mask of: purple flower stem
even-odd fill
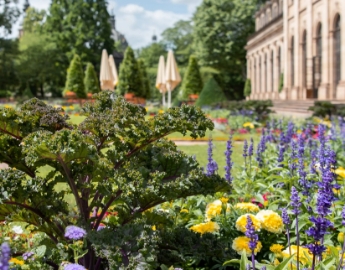
[[[299,247],[300,243],[299,238],[298,223],[298,217],[296,214],[296,237],[297,253],[297,263],[296,261],[297,270],[299,270]]]
[[[252,263],[252,268],[255,269],[255,259],[254,252],[253,250],[251,255]]]
[[[316,256],[316,255],[314,252],[313,255],[312,266],[311,270],[315,270]]]
[[[340,261],[337,267],[337,270],[339,270],[343,263],[343,258],[345,250],[345,242],[344,240],[341,254]]]

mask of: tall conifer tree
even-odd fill
[[[67,77],[65,89],[64,93],[68,92],[69,91],[73,92],[80,98],[86,98],[86,95],[84,83],[84,76],[83,72],[82,65],[80,58],[78,55],[74,55],[74,56],[67,71]]]
[[[139,72],[141,73],[142,87],[142,97],[146,98],[146,99],[150,98],[151,94],[151,90],[150,81],[147,73],[146,66],[143,60],[142,59],[138,59],[138,64]]]
[[[86,93],[92,93],[92,94],[100,92],[100,86],[98,78],[93,65],[90,63],[88,63],[86,68],[84,81],[85,89]]]
[[[140,73],[137,61],[135,58],[134,53],[131,47],[127,47],[125,52],[124,59],[120,66],[119,79],[119,83],[117,89],[118,93],[122,94],[129,93],[134,93],[138,97],[144,97],[142,86],[141,71]]]
[[[182,95],[183,99],[188,99],[189,95],[194,94],[199,94],[201,91],[203,87],[202,79],[196,57],[192,55],[191,57],[190,55],[188,67],[185,75],[183,79],[182,90]]]

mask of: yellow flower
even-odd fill
[[[213,202],[208,204],[206,208],[206,220],[209,221],[216,216],[221,214],[223,205],[222,207],[223,202],[220,200],[216,200]],[[231,205],[227,204],[226,209],[227,212],[231,211],[230,210],[230,206]]]
[[[182,209],[181,208],[180,213],[189,213],[189,210],[187,209]]]
[[[339,168],[335,170],[335,173],[340,176],[340,177],[345,178],[345,169],[343,167],[339,167]]]
[[[219,200],[217,200],[213,202],[208,204],[206,208],[206,218],[208,221],[220,214],[222,209],[222,202]]]
[[[237,230],[238,230],[244,233],[245,231],[246,233],[247,216],[249,215],[253,223],[255,230],[257,231],[261,229],[261,224],[260,220],[257,219],[254,215],[250,214],[246,214],[239,217],[236,222],[236,226]]]
[[[164,112],[164,110],[159,110],[159,114],[163,114]]]
[[[243,126],[244,128],[249,127],[250,129],[254,129],[254,124],[250,122],[247,122],[243,124]]]
[[[249,256],[251,256],[251,251],[249,247],[249,243],[250,239],[248,237],[244,236],[239,236],[241,237],[238,237],[233,240],[232,247],[237,253],[241,255],[244,249],[246,251],[246,255]],[[261,250],[262,246],[261,242],[259,240],[254,251],[255,256]]]
[[[281,253],[283,248],[284,248],[284,246],[280,244],[273,244],[272,246],[271,244],[270,251],[276,254],[280,254]]]
[[[342,232],[340,232],[337,237],[337,240],[341,243],[345,242],[344,241],[344,233]]]
[[[20,260],[16,258],[12,258],[8,261],[11,263],[18,265],[24,265],[24,261],[22,260]]]
[[[72,105],[68,107],[73,110],[74,108],[74,106]]]
[[[335,195],[340,195],[340,190],[338,189],[333,188],[332,190]]]
[[[221,199],[220,197],[220,201],[225,204],[226,203],[228,202],[229,198],[222,197]]]
[[[281,262],[277,259],[275,259],[273,263],[275,265],[273,266],[278,266],[280,263]]]
[[[306,248],[299,246],[299,261],[304,264],[308,262],[308,258],[307,258],[306,254],[309,254],[309,250]],[[297,246],[295,245],[291,245],[291,255],[295,254],[294,255],[294,258],[296,261],[297,257]],[[282,253],[283,257],[287,258],[290,257],[289,248],[288,246]]]
[[[210,222],[202,223],[198,224],[191,227],[190,229],[195,232],[202,234],[208,233],[212,233],[217,231],[219,230],[219,226],[216,222],[208,221]]]
[[[281,233],[284,227],[283,221],[279,214],[271,210],[261,210],[258,214],[257,212],[256,218],[261,221],[261,224],[262,228],[270,232],[275,233]]]
[[[237,203],[234,207],[234,208],[250,212],[258,212],[260,210],[258,206],[255,204],[251,203],[247,202],[249,203],[243,202],[245,203]]]
[[[151,227],[153,231],[156,231],[156,225],[154,225]]]

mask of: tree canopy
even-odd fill
[[[253,15],[256,11],[259,0],[203,0],[202,4],[198,7],[193,17],[194,27],[194,45],[195,53],[202,66],[207,66],[212,67],[220,71],[220,75],[216,77],[221,86],[228,97],[239,99],[243,97],[243,89],[246,76],[245,72],[246,68],[246,53],[245,46],[249,35],[254,32],[254,24]]]

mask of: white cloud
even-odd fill
[[[172,25],[179,20],[185,20],[190,19],[192,14],[195,10],[196,6],[200,4],[202,0],[167,0],[171,3],[185,5],[188,10],[184,13],[178,13],[167,10],[158,9],[156,10],[149,10],[145,9],[145,5],[129,4],[122,6],[120,6],[118,1],[110,0],[108,8],[110,13],[113,12],[116,16],[116,24],[117,30],[124,34],[130,45],[135,49],[145,46],[151,43],[153,34],[155,34],[159,37],[166,28],[174,26]],[[48,10],[51,0],[30,0],[31,7]],[[11,36],[13,38],[18,36],[18,32],[23,18],[20,18],[14,27]],[[19,0],[19,7],[22,9],[25,0]]]
[[[202,0],[171,0],[172,3],[177,4],[182,4],[187,5],[188,11],[191,13],[193,13],[197,7],[198,6],[202,3]]]
[[[158,10],[151,11],[147,10],[142,7],[137,5],[130,4],[120,8],[116,14],[116,26],[119,31],[124,34],[130,45],[134,48],[139,48],[147,45],[151,42],[153,34],[160,35],[166,28],[170,27],[179,20],[184,20],[189,19],[190,15],[188,14],[183,14],[175,13],[170,11]]]

